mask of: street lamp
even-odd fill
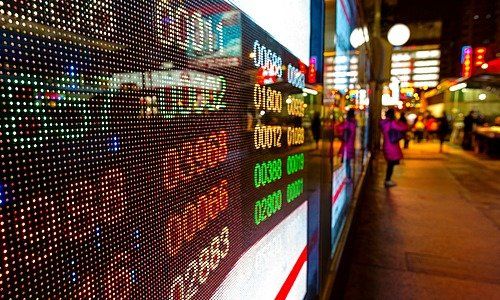
[[[388,33],[388,41],[394,46],[400,46],[404,45],[409,39],[410,37],[410,32],[409,27],[403,24],[394,24],[390,29]]]

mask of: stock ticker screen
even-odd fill
[[[0,64],[1,99],[0,156],[2,171],[0,178],[0,283],[2,298],[85,299],[302,299],[307,292],[308,200],[316,182],[319,162],[309,151],[315,148],[309,124],[319,104],[313,96],[303,93],[305,66],[236,8],[223,1],[158,0],[32,1],[0,0],[1,41]]]

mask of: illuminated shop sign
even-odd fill
[[[401,87],[436,87],[439,81],[440,65],[440,50],[434,49],[438,46],[424,46],[421,50],[404,47],[395,51],[392,55],[391,72],[392,77],[400,82]],[[325,58],[325,71],[324,80],[326,89],[333,89],[341,91],[348,89],[355,89],[358,82],[358,55],[353,52],[348,52],[349,55],[338,55]]]
[[[358,56],[354,54],[350,57],[346,56],[341,56],[329,57],[325,59],[325,78],[324,80],[326,88],[331,89],[342,91],[346,89],[354,89],[358,83]]]
[[[441,53],[437,46],[423,46],[417,49],[413,49],[409,47],[404,47],[395,51],[392,55],[391,75],[393,79],[399,81],[401,87],[414,87],[418,88],[427,87],[435,87],[439,84],[440,70],[440,61]]]
[[[462,77],[470,77],[472,72],[472,47],[468,46],[463,46],[462,49],[461,64],[462,62]]]
[[[0,218],[2,254],[0,281],[3,297],[9,299],[159,299],[178,300],[218,298],[243,299],[253,298],[302,299],[306,296],[308,213],[311,186],[315,186],[310,151],[314,144],[308,132],[308,119],[317,109],[312,96],[307,99],[293,87],[303,85],[303,68],[296,57],[235,7],[221,0],[95,1],[74,0],[69,4],[63,1],[26,1],[13,5],[1,0],[3,44],[9,51],[2,53],[0,64],[3,120],[0,130],[0,155],[4,160],[0,182]],[[273,73],[276,84],[258,81],[258,69]],[[289,85],[286,78],[289,64],[295,67]],[[296,35],[293,43],[303,46],[310,43]]]
[[[485,63],[486,59],[486,52],[487,52],[485,47],[478,47],[474,49],[474,66],[479,67],[483,65]]]
[[[316,71],[318,66],[317,65],[317,57],[311,57],[309,61],[309,66],[307,78],[308,79],[307,82],[311,84],[312,84],[316,83],[317,71]]]

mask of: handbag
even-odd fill
[[[389,139],[390,143],[395,144],[397,144],[400,140],[404,138],[405,134],[404,132],[394,129],[390,128],[388,133],[389,137]]]

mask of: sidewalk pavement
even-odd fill
[[[388,190],[383,187],[385,163],[382,159],[375,163],[364,198],[360,201],[358,225],[353,233],[353,251],[344,299],[500,299],[500,161],[477,157],[460,149],[447,146],[444,154],[438,154],[438,143],[410,144],[410,149],[405,151],[405,159],[395,170],[393,178],[399,185]]]

